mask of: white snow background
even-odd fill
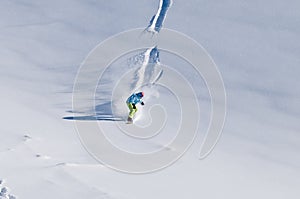
[[[175,1],[167,16],[164,27],[171,28],[189,35],[204,46],[217,64],[223,77],[227,92],[228,102],[226,123],[221,138],[213,152],[204,160],[197,159],[201,140],[197,140],[185,156],[172,166],[161,171],[145,175],[132,175],[116,172],[101,165],[90,156],[81,145],[72,121],[61,119],[72,111],[72,86],[79,66],[89,52],[100,42],[113,35],[132,28],[146,27],[151,17],[155,12],[158,2],[147,0],[126,1],[120,0],[109,1],[93,0],[0,0],[0,89],[1,93],[0,136],[0,180],[5,179],[1,186],[9,187],[9,191],[18,198],[33,199],[74,198],[158,199],[169,198],[207,198],[211,199],[226,198],[270,198],[274,199],[299,198],[300,174],[300,89],[299,85],[300,63],[300,2],[296,0],[215,0],[209,1],[203,0]]]

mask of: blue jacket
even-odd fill
[[[126,102],[128,103],[135,104],[142,103],[143,102],[142,99],[143,96],[139,93],[135,93],[133,94],[128,98]]]

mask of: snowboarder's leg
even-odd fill
[[[127,105],[130,111],[129,114],[128,118],[132,118],[130,119],[132,120],[134,116],[137,111],[137,110],[136,106],[130,103],[127,103]]]

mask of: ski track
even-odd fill
[[[147,28],[147,29],[149,32],[158,33],[161,29],[165,20],[167,13],[168,9],[170,8],[172,4],[172,0],[160,0],[157,12],[152,18],[148,27]]]

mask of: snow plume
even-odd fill
[[[168,9],[170,8],[172,4],[172,0],[160,0],[159,2],[159,6],[157,12],[152,18],[150,21],[150,23],[146,30],[150,32],[157,33],[160,31],[163,25],[163,23],[166,17]]]
[[[154,84],[162,74],[162,70],[160,66],[159,53],[157,47],[153,47],[146,50],[146,51],[142,53],[143,61],[141,66],[135,71],[134,80],[132,84],[131,85],[132,90],[138,89],[144,85],[150,84]]]
[[[150,48],[143,52],[128,59],[127,63],[132,72],[130,72],[122,78],[114,88],[113,99],[114,112],[114,116],[119,116],[121,117],[127,114],[128,111],[126,106],[124,106],[126,100],[132,93],[142,91],[147,91],[159,80],[163,73],[159,58],[159,51],[156,46]],[[147,98],[151,97],[150,96],[150,92],[147,92]]]
[[[81,74],[80,87],[83,93],[95,92],[94,98],[90,99],[90,97],[86,98],[84,94],[82,97],[82,108],[79,110],[74,110],[76,113],[85,114],[92,117],[95,115],[98,117],[102,117],[107,119],[116,117],[118,118],[127,116],[128,110],[125,103],[127,99],[132,93],[140,91],[145,91],[146,88],[152,88],[155,83],[159,80],[163,73],[162,67],[160,63],[159,55],[159,51],[156,46],[155,46],[135,54],[131,54],[120,58],[108,66],[99,78],[96,91],[91,90],[91,78],[96,72],[97,68],[97,64],[90,70],[85,71],[85,74]],[[93,103],[87,103],[87,101],[91,102]]]
[[[0,186],[0,199],[16,199],[16,197],[10,194],[9,193],[9,189],[7,187],[3,187],[1,188]],[[1,182],[0,184],[1,186]]]

